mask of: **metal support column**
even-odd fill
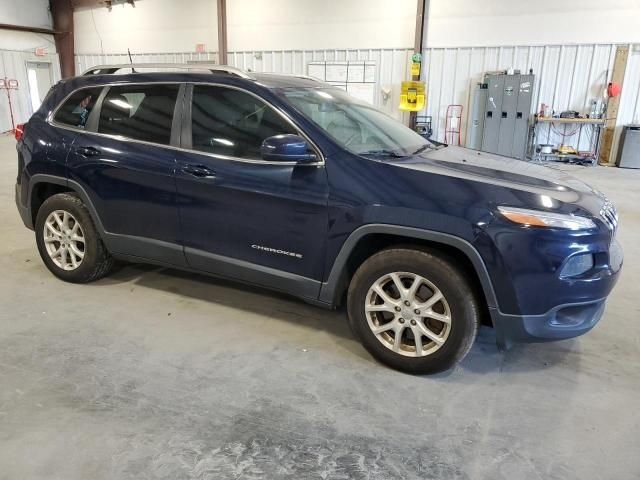
[[[227,63],[227,54],[228,50],[227,45],[227,29],[226,6],[226,0],[217,0],[217,9],[218,31],[218,63],[225,66]]]
[[[50,0],[50,6],[53,19],[53,24],[55,33],[54,36],[56,47],[60,60],[61,74],[64,79],[75,75],[74,44],[74,35],[73,6],[71,0]]]
[[[424,44],[427,32],[429,12],[430,0],[417,0],[416,26],[415,30],[414,49],[414,53],[422,53],[425,46]],[[410,112],[409,125],[411,129],[415,129],[417,112]],[[416,81],[420,80],[420,75],[413,75],[412,80]],[[421,61],[420,69],[420,73],[422,73],[423,63]]]

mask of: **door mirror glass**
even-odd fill
[[[269,137],[263,141],[260,149],[262,158],[269,161],[286,161],[309,162],[317,161],[316,155],[310,151],[310,147],[305,139],[298,135],[290,134],[282,134]]]

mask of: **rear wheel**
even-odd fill
[[[477,334],[480,318],[473,290],[461,272],[452,262],[435,254],[413,249],[396,248],[379,252],[364,262],[356,272],[350,284],[348,296],[348,310],[351,327],[370,353],[380,361],[396,369],[412,373],[434,373],[450,368],[460,361],[470,349]]]
[[[114,265],[114,261],[106,249],[95,227],[87,208],[75,194],[67,193],[62,193],[51,196],[43,203],[38,212],[35,226],[37,246],[41,257],[48,268],[54,275],[68,282],[85,283],[96,280],[108,274]]]

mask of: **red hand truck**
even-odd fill
[[[7,96],[9,109],[12,129],[11,127],[10,132],[15,132],[15,123],[12,104],[11,95],[11,90],[18,90],[18,81],[15,79],[10,79],[6,77],[4,79],[0,79],[0,89],[6,90]]]
[[[457,138],[458,147],[461,143],[460,134],[463,106],[461,105],[456,104],[452,105],[448,105],[446,110],[445,125],[445,137],[444,142],[447,144],[454,144]]]

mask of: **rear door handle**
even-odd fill
[[[195,177],[202,178],[212,178],[216,176],[215,171],[211,170],[211,169],[204,165],[199,165],[187,164],[182,169],[183,172]]]
[[[75,150],[79,155],[87,157],[95,156],[100,155],[100,151],[97,149],[93,147],[89,146],[90,147],[80,147]]]

